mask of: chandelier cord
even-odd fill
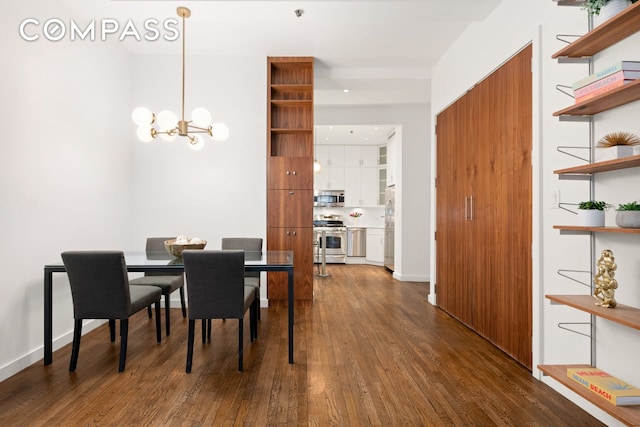
[[[181,120],[184,121],[185,107],[185,63],[186,59],[185,50],[185,40],[186,36],[185,29],[185,24],[186,20],[184,12],[182,15],[182,74],[182,111]]]

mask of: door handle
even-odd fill
[[[474,200],[473,196],[470,196],[470,220],[473,221],[474,219]]]
[[[466,222],[468,219],[468,198],[469,197],[465,196],[465,218],[464,218]]]

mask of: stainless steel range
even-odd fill
[[[315,215],[313,223],[314,227],[314,255],[315,263],[321,263],[322,259],[323,251],[326,251],[326,263],[346,263],[347,250],[347,229],[344,225],[343,217],[340,215]],[[324,239],[322,237],[322,232],[326,233]]]

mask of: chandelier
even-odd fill
[[[205,134],[215,140],[224,141],[229,137],[229,129],[225,123],[212,123],[211,114],[204,108],[199,107],[193,110],[190,121],[185,121],[185,21],[191,14],[190,8],[182,7],[177,7],[177,13],[182,19],[182,107],[180,121],[174,113],[168,110],[161,111],[156,115],[145,107],[136,107],[132,113],[132,119],[138,127],[136,133],[139,139],[144,142],[149,142],[159,136],[164,140],[171,141],[175,139],[176,135],[186,137],[192,149],[201,149],[205,142],[194,134]]]

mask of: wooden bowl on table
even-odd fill
[[[187,249],[204,249],[208,241],[203,240],[199,243],[176,243],[176,239],[165,240],[164,243],[165,249],[172,255],[176,257],[182,257],[182,252]]]

